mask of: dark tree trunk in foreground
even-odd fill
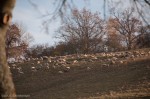
[[[11,75],[10,71],[7,64],[6,58],[5,43],[6,30],[7,30],[9,23],[12,17],[12,9],[13,9],[15,4],[15,0],[0,0],[0,96],[1,94],[0,99],[13,99],[11,98],[15,99],[16,95],[14,86]]]

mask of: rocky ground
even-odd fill
[[[150,49],[142,49],[140,50],[126,51],[110,53],[85,54],[71,55],[52,57],[45,56],[40,58],[30,58],[26,60],[15,63],[11,63],[9,64],[16,87],[18,98],[43,99],[85,99],[118,98],[135,98],[150,97]]]

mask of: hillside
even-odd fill
[[[150,49],[141,49],[143,50],[138,50],[123,52],[107,53],[103,53],[83,55],[71,55],[55,57],[49,57],[45,56],[40,58],[34,58],[23,61],[19,63],[13,63],[9,64],[16,87],[18,97],[22,98],[37,99],[98,99],[105,98],[107,99],[112,98],[116,99],[125,98],[123,99],[130,98],[150,98]]]

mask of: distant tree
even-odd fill
[[[26,50],[26,56],[25,54],[26,58],[32,57],[33,58],[39,58],[45,56],[55,56],[54,53],[54,52],[56,49],[56,47],[54,46],[50,46],[47,44],[37,44],[32,46]]]
[[[118,13],[118,14],[117,16],[115,12],[114,15],[116,21],[115,24],[117,21],[117,25],[112,26],[122,35],[124,39],[124,43],[126,44],[128,50],[130,50],[134,48],[136,44],[135,43],[136,40],[140,34],[140,29],[142,26],[142,21],[141,21],[135,17],[134,16],[134,9],[126,9],[128,10],[124,10],[122,13]]]
[[[23,29],[16,24],[11,24],[13,25],[10,25],[6,33],[6,54],[8,58],[11,57],[18,58],[22,55],[23,55],[28,46],[30,41],[34,39],[33,38],[29,33],[22,32]]]
[[[64,55],[66,51],[66,47],[67,48],[65,43],[63,42],[59,42],[56,46],[55,44],[55,48],[53,52],[53,56],[56,56],[54,55],[59,56]]]
[[[120,11],[121,9],[122,11],[122,6],[126,5],[125,6],[125,8],[130,8],[131,7],[135,9],[136,17],[137,15],[139,19],[142,19],[143,23],[147,25],[150,25],[150,20],[149,15],[150,17],[150,10],[149,12],[150,8],[150,0],[128,0],[127,1],[121,0],[104,0],[105,2],[105,4],[104,9],[106,5],[107,2],[108,7],[107,5],[108,9],[109,9],[113,8]],[[128,1],[129,1],[129,3],[127,6]],[[105,12],[106,14],[106,9]]]
[[[141,33],[141,34],[137,39],[136,43],[139,48],[145,48],[150,47],[150,25],[146,26],[143,26],[140,31]]]
[[[18,45],[18,44],[21,40],[21,38],[20,40],[21,36],[19,28],[14,24],[10,25],[6,33],[6,49],[8,49],[17,45]]]
[[[88,10],[84,9],[83,8],[80,12],[78,9],[73,9],[75,10],[72,10],[71,16],[67,16],[63,22],[63,23],[58,32],[59,32],[59,37],[68,42],[72,43],[72,45],[73,45],[83,53],[90,53],[94,47],[99,45],[100,44],[105,33],[104,30],[104,21],[100,18],[99,13],[93,13]]]
[[[45,48],[43,45],[34,45],[30,48],[31,52],[31,57],[35,58],[39,57],[38,58],[44,55],[42,55],[42,54]]]
[[[107,32],[107,36],[106,45],[108,46],[108,50],[111,51],[116,51],[123,50],[123,43],[122,45],[123,41],[123,37],[122,36],[114,27],[118,27],[119,24],[118,23],[116,19],[114,18],[112,18],[110,17],[107,22],[107,26],[106,30]]]

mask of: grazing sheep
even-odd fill
[[[46,65],[47,69],[51,68],[47,65],[47,67]]]
[[[37,64],[40,64],[40,61],[37,61]]]
[[[69,72],[70,68],[71,67],[65,67],[63,71],[65,72]]]
[[[59,74],[63,74],[63,71],[58,71]]]
[[[17,68],[18,72],[18,73],[23,74],[25,73],[23,72],[21,67],[19,67]]]
[[[31,67],[31,71],[36,72],[37,71],[35,67]]]
[[[48,57],[47,56],[43,56],[43,60],[48,60]]]
[[[16,67],[16,64],[13,64],[12,67],[14,69],[16,69],[17,65]]]
[[[48,58],[48,62],[51,63],[52,62],[51,58]]]
[[[74,64],[79,62],[76,60],[73,61]]]

